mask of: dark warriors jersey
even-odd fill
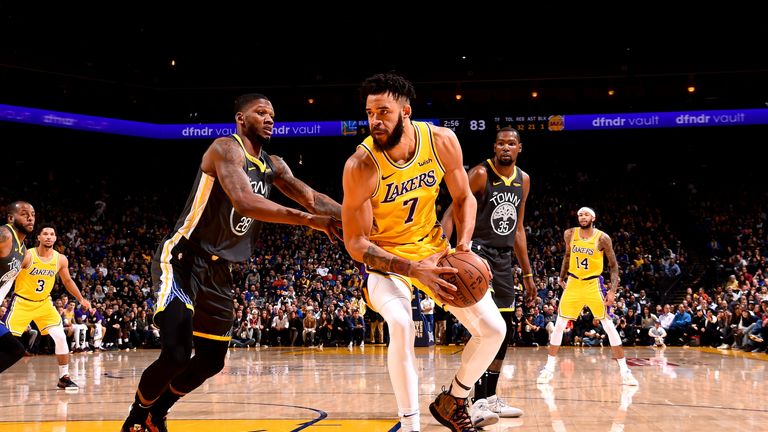
[[[480,245],[498,248],[511,248],[514,244],[514,235],[518,220],[518,210],[523,196],[522,175],[517,167],[510,178],[500,175],[492,161],[489,159],[483,162],[487,173],[487,182],[485,188],[485,199],[478,201],[476,221],[473,236],[473,242]]]
[[[12,239],[12,246],[8,255],[4,257],[0,257],[0,303],[10,289],[10,287],[21,269],[21,267],[26,251],[26,246],[19,239],[15,230],[9,223],[4,226],[0,226],[0,229],[11,231]]]
[[[206,252],[231,262],[239,262],[248,259],[254,251],[262,223],[263,222],[238,214],[217,178],[209,175],[199,169],[195,182],[183,212],[178,220],[171,237],[176,240],[168,243],[176,244],[182,235]],[[245,162],[243,169],[247,175],[253,192],[268,199],[274,177],[274,167],[270,158],[266,152],[262,151],[258,158],[251,155],[246,151],[241,139],[238,135],[231,135],[240,145],[245,155]]]

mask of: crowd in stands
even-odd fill
[[[689,288],[683,305],[688,316],[677,320],[681,323],[673,333],[672,338],[681,333],[683,342],[698,338],[701,344],[726,349],[759,352],[765,352],[768,347],[768,285],[766,281],[768,266],[765,256],[768,245],[766,230],[768,215],[763,204],[767,196],[750,188],[737,191],[732,190],[725,196],[713,193],[706,199],[695,199],[695,207],[701,231],[709,236],[706,247],[710,278],[695,292]]]
[[[623,197],[625,186],[611,188],[578,174],[576,179],[553,178],[538,183],[528,202],[525,221],[530,257],[539,296],[532,308],[522,306],[521,268],[515,268],[518,303],[510,338],[513,346],[545,346],[553,329],[562,288],[558,284],[563,248],[563,231],[576,224],[575,210],[585,202],[598,209],[598,227],[611,236],[619,265],[621,285],[611,312],[625,345],[695,345],[765,351],[768,322],[768,289],[763,276],[768,270],[764,256],[766,245],[765,216],[757,201],[748,212],[702,203],[700,214],[711,235],[710,254],[725,279],[688,287],[680,303],[669,301],[668,288],[688,286],[690,247],[683,247],[683,242],[664,214],[649,198],[635,197],[629,205]],[[43,220],[55,223],[58,235],[57,249],[69,258],[71,276],[95,308],[86,311],[66,296],[64,288],[57,286],[51,296],[61,312],[73,351],[127,349],[158,346],[159,333],[152,320],[154,296],[149,268],[154,251],[175,220],[162,197],[157,195],[113,197],[63,205],[57,201],[30,198]],[[323,235],[302,227],[265,224],[258,246],[248,261],[232,265],[234,320],[232,346],[349,346],[387,342],[386,326],[381,317],[365,305],[362,290],[366,275],[363,267],[348,256],[341,242],[332,243]],[[608,342],[600,324],[586,308],[578,319],[568,324],[563,345],[600,346]],[[433,313],[435,343],[442,344],[463,344],[469,335],[451,314],[434,304]],[[32,351],[46,352],[45,338],[35,337],[34,324],[23,338]],[[438,213],[448,204],[441,198]],[[35,235],[28,237],[29,246],[34,246]]]

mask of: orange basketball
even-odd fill
[[[452,267],[457,269],[459,273],[453,274],[442,274],[442,278],[457,287],[457,291],[451,293],[454,299],[441,299],[445,304],[460,308],[471,306],[480,300],[488,290],[491,277],[490,271],[482,258],[473,252],[469,251],[460,251],[446,255],[438,261],[437,265],[443,267]]]

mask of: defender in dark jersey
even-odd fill
[[[236,134],[216,139],[205,153],[188,201],[174,229],[158,247],[152,263],[153,285],[158,294],[154,320],[160,329],[162,349],[159,358],[144,371],[130,413],[123,426],[123,431],[164,431],[166,413],[178,399],[196,388],[223,368],[234,320],[232,282],[229,264],[247,260],[253,252],[262,222],[304,225],[324,232],[333,240],[340,235],[341,205],[311,188],[293,176],[289,168],[281,158],[269,155],[261,149],[270,139],[274,123],[274,112],[271,102],[262,94],[245,94],[235,101]],[[282,206],[268,199],[273,184],[286,195],[307,209],[309,213]],[[194,341],[195,356],[190,358]]]
[[[526,235],[523,224],[526,201],[530,187],[530,176],[516,166],[517,157],[522,149],[519,133],[515,129],[507,127],[497,131],[493,157],[475,166],[468,172],[471,189],[478,203],[471,250],[487,260],[494,276],[491,283],[492,295],[507,324],[508,335],[496,356],[484,375],[475,385],[474,403],[470,414],[476,427],[494,424],[502,417],[520,417],[523,411],[508,405],[495,394],[501,367],[507,351],[511,321],[515,308],[514,275],[512,269],[512,254],[513,250],[522,270],[526,301],[531,301],[537,296],[528,254]],[[448,237],[453,228],[453,209],[451,205],[444,214],[441,223]]]
[[[34,209],[28,202],[17,201],[9,204],[7,214],[7,224],[0,227],[0,303],[5,298],[22,268],[29,265],[25,262],[26,250],[24,243],[25,238],[34,231],[35,215]],[[0,322],[0,373],[7,369],[23,357],[25,350],[24,346],[9,331],[4,322],[5,316]]]

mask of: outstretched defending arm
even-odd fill
[[[325,232],[333,241],[334,223],[333,218],[329,216],[315,215],[302,211],[285,207],[253,192],[248,177],[242,167],[245,162],[245,156],[240,145],[230,137],[223,137],[215,140],[204,155],[201,167],[204,172],[217,178],[225,192],[230,199],[236,211],[242,215],[263,221],[268,222],[296,225],[304,225]]]
[[[291,170],[282,158],[271,154],[271,159],[275,168],[275,177],[274,184],[281,192],[307,209],[310,213],[315,214],[331,216],[338,220],[341,220],[341,205],[328,196],[313,189],[305,183],[293,175]]]

